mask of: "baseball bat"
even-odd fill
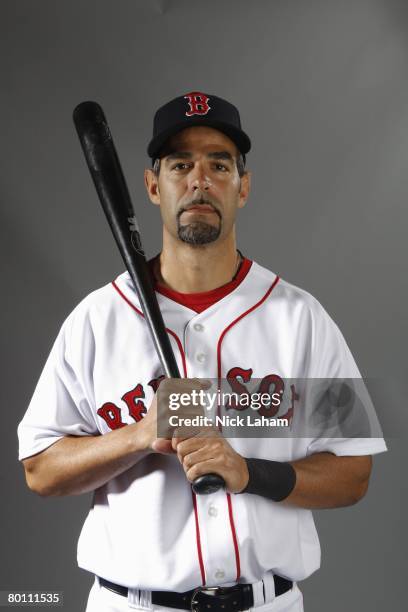
[[[180,374],[159,306],[144,252],[142,247],[139,227],[125,179],[108,124],[102,108],[96,102],[84,101],[74,109],[73,118],[86,161],[102,206],[123,260],[133,282],[158,356],[166,376],[172,378],[180,378]],[[194,492],[200,494],[213,493],[226,484],[218,474],[206,474],[196,479],[192,485]]]

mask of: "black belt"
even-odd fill
[[[156,605],[193,611],[194,612],[237,612],[248,610],[253,607],[254,600],[252,586],[251,584],[238,584],[231,587],[201,587],[182,593],[166,591],[152,591],[152,604]],[[293,585],[292,582],[278,575],[274,575],[275,591],[275,596],[279,596],[291,589]],[[128,597],[128,588],[111,582],[103,578],[98,578],[100,585],[105,588],[125,597]]]

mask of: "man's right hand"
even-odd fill
[[[169,417],[175,414],[188,418],[192,418],[196,416],[202,416],[204,412],[202,407],[198,405],[180,406],[175,413],[170,408],[170,396],[173,394],[190,394],[194,391],[206,390],[211,387],[210,381],[197,379],[180,378],[182,379],[164,379],[160,384],[158,391],[154,396],[147,413],[139,424],[140,433],[144,448],[153,452],[165,454],[173,454],[177,451],[173,450],[172,440],[177,429],[169,424]],[[188,438],[206,428],[189,428]]]
[[[150,453],[174,453],[172,446],[172,428],[163,431],[162,408],[169,409],[168,395],[175,392],[186,393],[196,390],[209,388],[211,384],[195,379],[164,379],[159,390],[160,410],[157,405],[158,396],[155,395],[146,415],[141,421],[114,430],[102,435],[65,436],[41,452],[23,460],[27,483],[30,489],[43,496],[53,496],[74,495],[94,490],[127,470]],[[202,410],[195,407],[183,407],[183,414],[194,416]],[[158,436],[158,411],[160,415],[160,439]]]

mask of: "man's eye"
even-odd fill
[[[227,166],[226,166],[223,164],[217,163],[216,165],[216,169],[221,171],[224,172],[228,170]]]
[[[183,170],[187,168],[188,166],[188,164],[183,162],[179,162],[174,165],[172,169],[179,170]]]

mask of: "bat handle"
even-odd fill
[[[212,473],[206,474],[199,477],[193,482],[192,487],[195,494],[205,495],[217,492],[220,489],[225,487],[225,482],[223,478],[217,474]]]

